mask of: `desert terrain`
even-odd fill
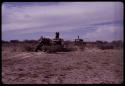
[[[42,52],[36,52],[16,51],[12,50],[12,48],[6,46],[6,47],[2,48],[2,82],[5,84],[119,84],[123,83],[123,49],[111,49],[103,50],[96,48],[85,48],[84,51],[79,50],[67,52],[48,53]]]

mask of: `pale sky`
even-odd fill
[[[29,39],[29,40],[33,39],[38,40],[41,36],[41,35],[45,37],[54,38],[55,34],[56,31],[60,33],[60,37],[64,39],[65,40],[74,40],[79,35],[81,39],[83,39],[87,41],[91,41],[102,40],[106,41],[119,40],[123,40],[123,3],[121,2],[4,2],[2,5],[2,40],[12,40],[16,39],[21,40]]]

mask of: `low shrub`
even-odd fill
[[[113,45],[105,44],[101,44],[96,46],[98,47],[98,48],[103,50],[110,49],[114,49],[114,46]]]

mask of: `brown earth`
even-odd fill
[[[94,48],[93,49],[89,48],[83,51],[77,50],[79,51],[66,52],[62,52],[50,54],[41,52],[16,52],[6,51],[2,51],[2,82],[6,84],[105,84],[119,84],[123,82],[123,50],[120,49],[102,50]]]

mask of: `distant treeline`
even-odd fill
[[[22,40],[24,41],[14,40],[6,41],[2,40],[2,47],[3,51],[9,48],[10,50],[15,51],[34,51],[34,50],[39,43],[39,41],[37,40]],[[98,40],[94,42],[88,42],[84,41],[84,44],[80,46],[79,45],[80,49],[84,46],[84,47],[92,49],[90,48],[98,48],[102,50],[109,49],[119,49],[123,48],[123,41],[119,40],[110,42],[106,41],[102,41]],[[64,41],[63,43],[64,47],[69,48],[67,49],[75,50],[76,49],[77,50],[75,46],[75,41],[69,41],[71,40],[67,41]]]
[[[23,42],[27,43],[31,43],[38,42],[37,40],[22,40],[24,41],[14,40],[6,41],[2,40],[2,43],[23,43]]]
[[[123,44],[123,41],[121,40],[115,40],[110,42],[106,41],[96,40],[98,41],[90,42],[85,42],[88,44],[98,44],[96,43],[101,44],[105,44],[109,43],[118,44]],[[38,42],[38,40],[24,40],[22,41],[18,40],[14,40],[6,41],[2,40],[2,43],[10,43],[8,42],[15,43],[26,42],[27,43]],[[65,41],[63,42],[70,43],[75,42],[73,41]]]

